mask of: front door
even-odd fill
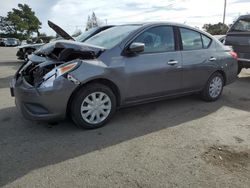
[[[180,51],[175,51],[175,42],[173,28],[172,26],[158,26],[156,27],[150,28],[145,31],[138,36],[133,42],[140,42],[145,44],[145,48],[144,52],[138,54],[132,57],[124,57],[125,70],[127,77],[125,80],[126,88],[126,98],[127,102],[132,101],[148,98],[152,98],[160,96],[167,95],[181,91],[182,80],[181,76],[182,72],[181,71],[182,61]]]

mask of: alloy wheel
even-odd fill
[[[215,98],[217,98],[220,94],[222,90],[223,85],[223,81],[222,80],[219,76],[215,76],[211,81],[209,87],[209,93],[210,97]]]

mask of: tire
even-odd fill
[[[70,107],[70,114],[72,119],[77,126],[81,128],[88,129],[93,129],[98,128],[105,125],[110,119],[112,117],[116,110],[116,97],[110,88],[102,84],[96,83],[92,83],[94,84],[89,84],[81,88],[73,97]],[[92,121],[92,116],[96,116],[93,119]],[[95,97],[98,100],[94,100]]]
[[[29,49],[25,52],[24,56],[24,60],[26,63],[29,59],[28,60],[28,55],[33,54],[31,53],[35,51],[33,49]]]
[[[224,79],[221,73],[217,72],[216,72],[212,74],[208,80],[204,88],[201,93],[201,98],[206,101],[215,101],[220,97],[223,90],[224,83]]]

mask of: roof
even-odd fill
[[[160,21],[156,21],[154,22],[142,22],[127,24],[121,24],[124,25],[137,25],[147,27],[153,26],[164,25],[169,25],[173,26],[182,27],[189,29],[194,30],[201,33],[208,35],[211,37],[213,36],[208,33],[199,29],[189,26],[188,25],[174,22]],[[119,26],[118,24],[117,26]]]
[[[154,21],[150,22],[134,22],[123,24],[120,25],[139,25],[143,26],[154,25],[159,25],[163,24],[168,25],[185,26],[187,25],[183,24],[182,24],[174,22],[160,21]],[[118,24],[117,26],[119,26]]]

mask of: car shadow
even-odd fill
[[[94,130],[83,130],[76,128],[70,120],[63,121],[55,125],[51,125],[44,123],[31,122],[24,119],[17,111],[15,107],[7,108],[0,110],[0,144],[1,148],[0,163],[0,186],[10,183],[32,171],[43,167],[58,163],[87,154],[91,152],[100,150],[132,139],[175,126],[179,126],[184,123],[198,119],[211,114],[225,106],[229,106],[232,108],[237,108],[241,110],[250,111],[250,105],[239,99],[245,97],[248,99],[250,90],[241,92],[238,88],[249,88],[250,78],[240,78],[232,85],[226,87],[221,99],[216,102],[209,103],[201,101],[195,96],[190,96],[132,107],[119,110],[107,126]],[[249,94],[245,96],[244,92]]]

